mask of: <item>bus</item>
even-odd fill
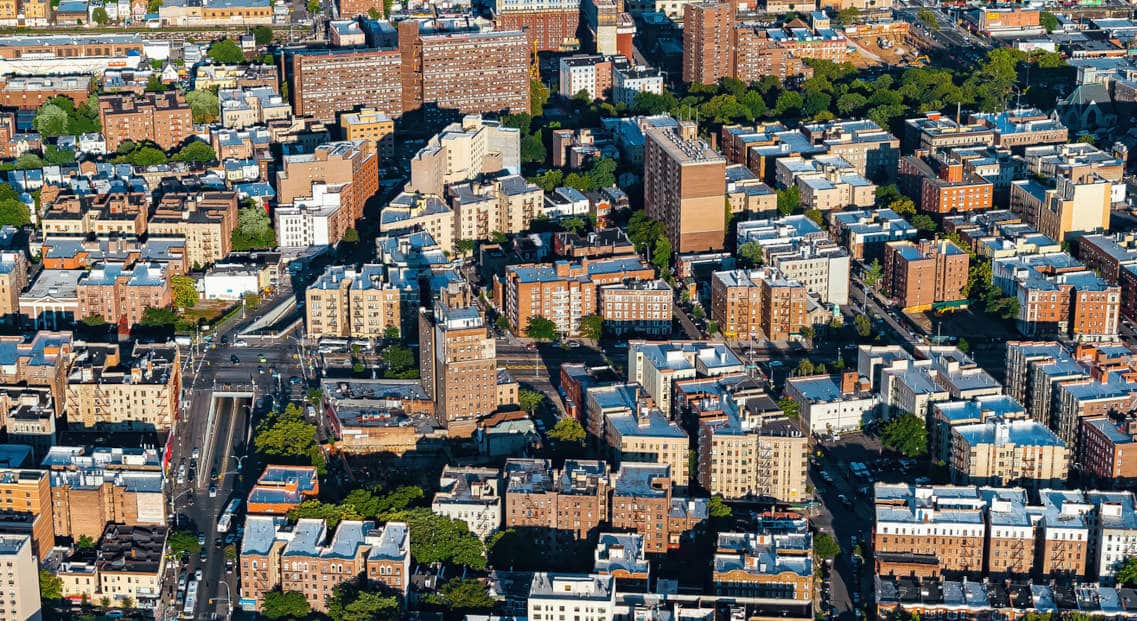
[[[192,580],[187,587],[186,592],[184,605],[182,611],[182,617],[186,619],[193,619],[195,615],[199,582],[198,580]]]
[[[227,533],[232,526],[232,522],[239,507],[240,503],[240,499],[232,499],[229,503],[220,518],[217,527],[217,533]]]

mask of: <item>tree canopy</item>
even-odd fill
[[[245,62],[244,54],[239,45],[229,38],[224,38],[213,43],[209,48],[207,54],[212,61],[222,64],[239,64]]]
[[[238,224],[231,234],[231,244],[234,251],[256,250],[269,249],[276,245],[276,237],[271,220],[264,209],[255,205],[242,206],[238,212]]]
[[[531,414],[535,411],[540,404],[544,401],[545,397],[543,393],[529,389],[523,388],[519,390],[518,397],[520,407]]]
[[[187,92],[185,97],[187,105],[191,108],[194,123],[207,123],[215,121],[219,118],[219,98],[212,90],[204,89],[198,89]]]
[[[591,314],[581,318],[580,333],[586,338],[597,341],[603,336],[604,328],[604,320],[602,316],[595,314]]]
[[[383,594],[374,584],[359,584],[357,580],[335,586],[328,608],[328,615],[332,621],[394,621],[400,618],[401,610],[399,600],[396,596]]]
[[[557,336],[557,328],[555,323],[551,320],[539,315],[531,316],[525,331],[527,337],[534,339],[546,341],[554,340]]]
[[[1116,576],[1117,583],[1130,587],[1137,586],[1137,556],[1128,556],[1119,567]]]
[[[926,454],[928,450],[927,432],[924,419],[909,413],[898,416],[887,422],[882,429],[880,441],[884,447],[908,457],[917,457]]]
[[[316,443],[316,426],[305,420],[302,409],[294,403],[289,403],[282,412],[276,412],[268,414],[257,427],[253,445],[262,456],[284,460],[293,463],[303,463],[323,468],[323,457]]]
[[[557,421],[553,428],[548,431],[549,438],[562,442],[579,444],[583,442],[586,436],[583,426],[575,419],[567,416]]]
[[[264,594],[262,602],[261,615],[271,620],[288,619],[298,619],[306,617],[312,610],[307,599],[302,593],[291,591],[283,592],[275,589]]]
[[[178,530],[170,534],[167,540],[167,547],[170,552],[177,556],[188,554],[197,554],[201,549],[201,545],[198,541],[196,534],[186,530]]]
[[[183,162],[204,163],[216,161],[217,157],[216,153],[210,145],[204,142],[195,140],[190,142],[184,146],[172,156],[171,160],[176,161]]]
[[[192,277],[184,275],[175,275],[170,277],[170,285],[173,293],[174,305],[180,308],[191,308],[197,304],[199,296],[195,281]]]
[[[486,567],[485,548],[481,540],[471,533],[464,522],[435,514],[427,507],[385,513],[383,519],[389,521],[402,521],[407,523],[410,530],[411,554],[418,563],[430,563],[441,562],[464,566],[480,571]]]
[[[840,552],[839,545],[832,535],[826,532],[818,532],[813,535],[814,551],[814,556],[822,560],[827,560],[835,558]]]

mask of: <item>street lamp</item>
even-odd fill
[[[237,461],[237,472],[241,472],[243,468],[243,460],[247,459],[248,455],[239,456],[231,455],[230,458]]]
[[[175,514],[175,527],[180,526],[180,514],[177,513],[176,508],[176,503],[177,499],[191,493],[194,489],[189,488],[173,496],[169,500],[171,512]]]

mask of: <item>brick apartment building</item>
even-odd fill
[[[72,334],[68,332],[37,331],[30,339],[12,336],[0,337],[3,354],[0,354],[0,385],[27,389],[27,387],[48,387],[56,414],[62,414],[65,401],[67,374],[72,354]]]
[[[807,519],[796,513],[770,514],[759,515],[754,532],[724,532],[718,534],[713,561],[712,582],[714,593],[721,596],[772,599],[776,598],[779,608],[794,616],[805,616],[811,611],[814,597],[813,578],[814,569],[813,540]]]
[[[173,193],[163,195],[150,216],[147,228],[149,234],[156,235],[182,237],[185,241],[185,261],[192,266],[206,267],[225,259],[231,249],[231,236],[237,226],[238,210],[237,194],[233,192],[204,192],[199,194]]]
[[[683,51],[682,78],[684,82],[706,84],[716,83],[719,79],[733,75],[733,35],[736,5],[730,2],[702,2],[686,4],[683,9]]]
[[[183,93],[170,91],[165,93],[149,93],[138,99],[132,94],[103,95],[99,99],[99,114],[108,152],[114,152],[123,141],[139,143],[149,140],[165,150],[173,150],[193,134],[192,110],[186,102]]]
[[[165,526],[168,507],[164,487],[162,468],[159,454],[154,449],[116,449],[56,446],[49,451],[42,464],[49,472],[55,536],[76,541],[85,536],[97,541],[104,531],[105,526],[112,523],[130,526]]]
[[[309,154],[287,155],[283,157],[281,170],[277,171],[276,182],[277,201],[281,204],[289,204],[299,199],[312,197],[314,184],[344,184],[340,192],[340,206],[353,224],[362,217],[365,202],[379,191],[378,162],[379,158],[371,141],[343,141],[322,144]]]
[[[808,325],[806,288],[798,282],[787,278],[774,268],[761,268],[753,271],[739,270],[714,272],[711,281],[711,316],[725,336],[751,339],[763,337],[773,340],[788,340],[791,335],[798,334],[803,326]]]
[[[560,260],[552,264],[524,264],[507,266],[502,277],[494,282],[495,298],[514,334],[523,334],[533,317],[540,316],[555,322],[559,333],[567,335],[579,335],[581,318],[596,313],[598,306],[598,287],[632,281],[654,281],[655,270],[637,255],[605,259],[582,259],[578,264]]]
[[[670,469],[667,465],[624,463],[618,472],[612,475],[611,488],[610,526],[615,529],[634,531],[644,536],[644,552],[661,554],[679,547],[681,538],[708,518],[705,499],[690,499],[674,495]]]
[[[636,334],[650,336],[666,336],[671,333],[674,295],[670,286],[664,280],[644,280],[624,283],[603,285],[598,288],[598,313],[604,320],[604,333],[613,335]]]
[[[178,348],[172,344],[135,344],[129,358],[122,359],[118,345],[85,344],[73,359],[67,380],[65,404],[67,421],[73,429],[128,431],[162,431],[170,428],[180,412],[181,370]]]
[[[883,288],[886,294],[897,300],[901,308],[928,309],[939,303],[956,302],[967,298],[962,292],[968,281],[969,255],[949,240],[925,240],[918,242],[902,241],[890,242],[885,245]]]
[[[310,116],[328,123],[334,122],[340,112],[349,111],[358,105],[373,108],[396,118],[403,114],[402,57],[397,49],[314,49],[295,51],[288,60],[291,100],[296,116]]]
[[[930,153],[919,150],[916,154],[902,157],[899,162],[898,184],[901,190],[915,201],[919,210],[925,213],[936,215],[958,213],[989,209],[993,203],[993,184],[977,174],[965,170],[964,161],[942,152]]]
[[[1125,488],[1137,483],[1137,421],[1132,414],[1111,413],[1107,415],[1081,418],[1080,438],[1077,447],[1076,460],[1086,474],[1094,478],[1100,486]]]
[[[579,1],[565,0],[529,0],[522,2],[501,3],[496,5],[492,16],[497,30],[525,31],[528,39],[528,49],[547,52],[559,52],[575,50],[580,46],[577,36],[581,18],[581,6]]]
[[[307,335],[311,338],[340,337],[382,339],[390,327],[404,334],[404,304],[406,308],[407,321],[410,320],[411,307],[417,308],[419,291],[417,286],[400,286],[389,281],[387,267],[375,264],[364,264],[359,268],[328,266],[323,274],[305,290]]]
[[[548,460],[532,459],[507,459],[504,470],[505,484],[505,508],[504,527],[519,529],[527,536],[545,545],[556,546],[578,540],[586,540],[597,533],[601,525],[609,520],[609,473],[607,464],[599,461],[567,460],[561,470],[553,470]]]
[[[647,215],[663,222],[674,251],[682,253],[722,249],[725,239],[725,159],[697,136],[696,123],[681,120],[676,127],[651,126],[644,130],[644,204]]]
[[[371,108],[364,108],[349,114],[343,114],[340,118],[340,124],[344,139],[348,141],[368,141],[373,142],[380,159],[389,160],[395,155],[395,126],[394,119],[382,111]]]
[[[79,320],[89,317],[100,317],[107,322],[118,326],[124,332],[141,321],[146,307],[161,308],[169,306],[173,299],[168,275],[160,264],[138,264],[129,270],[120,263],[104,263],[95,266],[84,276],[79,279],[77,288],[78,302],[75,318]]]
[[[18,529],[31,537],[32,553],[38,558],[45,558],[51,551],[55,543],[55,535],[51,488],[47,471],[40,470],[19,469],[0,468],[0,533],[12,533],[11,525],[19,524],[27,525]]]
[[[302,519],[292,526],[285,526],[283,518],[268,516],[248,516],[239,554],[242,605],[248,609],[260,610],[264,594],[275,589],[302,593],[314,611],[326,612],[336,586],[353,580],[360,575],[404,595],[410,583],[410,535],[408,526],[402,522],[389,522],[381,526],[369,521],[343,520],[330,535],[326,523],[319,519]]]
[[[503,404],[498,389],[500,383],[513,381],[497,369],[495,340],[488,332],[484,316],[476,306],[450,308],[444,301],[437,301],[432,311],[420,310],[419,320],[420,364],[422,383],[428,393],[435,401],[435,409],[439,424],[446,427],[451,435],[467,437],[473,432],[479,418],[491,414]]]
[[[84,235],[93,234],[102,236],[119,235],[126,237],[140,237],[146,232],[150,197],[142,192],[123,193],[115,192],[93,196],[59,195],[52,196],[52,186],[44,186],[40,196],[44,211],[41,221],[42,232],[45,237],[56,235]]]
[[[90,91],[91,76],[8,76],[0,81],[0,107],[7,109],[35,110],[51,99],[58,96],[71,98],[76,107],[86,102]]]

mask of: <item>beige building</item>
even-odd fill
[[[689,439],[685,431],[658,409],[637,404],[633,409],[618,413],[609,412],[605,417],[605,439],[616,464],[637,463],[668,465],[673,487],[685,490],[689,483]]]
[[[697,136],[697,124],[684,120],[675,127],[648,126],[644,131],[644,207],[647,215],[663,222],[673,250],[681,253],[722,249],[725,241],[725,224],[726,160]]]
[[[517,129],[505,127],[495,121],[486,121],[479,115],[465,115],[460,123],[451,124],[432,138],[410,161],[411,178],[405,189],[409,191],[441,197],[449,184],[470,180],[482,174],[493,173],[504,170],[516,175],[520,173],[520,133]]]
[[[402,282],[401,271],[374,264],[365,264],[358,269],[340,266],[330,266],[306,291],[306,317],[308,338],[341,337],[380,339],[390,327],[403,332],[403,305],[416,305],[419,292],[417,283]]]
[[[380,214],[379,230],[381,234],[392,236],[421,230],[428,232],[443,252],[454,252],[455,214],[439,196],[407,192],[402,192],[391,200],[382,210]]]
[[[83,348],[77,348],[78,354],[72,363],[66,386],[65,409],[69,425],[75,428],[127,431],[168,430],[178,415],[181,389],[181,368],[178,348],[171,343],[135,345],[131,358],[122,361],[118,345],[102,345],[88,344]]]
[[[510,175],[483,182],[467,182],[450,185],[446,190],[454,219],[454,240],[489,240],[494,232],[510,234],[523,232],[529,229],[530,222],[541,213],[545,192],[538,186],[517,175]]]
[[[7,586],[5,593],[6,597],[0,617],[8,621],[38,621],[42,618],[39,582],[36,578],[38,574],[38,562],[33,552],[31,538],[26,535],[0,535],[0,578]]]
[[[19,314],[19,296],[29,283],[27,258],[23,250],[13,252],[0,252],[0,319],[10,318]]]
[[[698,377],[710,377],[742,372],[745,368],[743,363],[724,342],[678,341],[656,342],[633,340],[628,342],[628,382],[640,385],[663,412],[671,413],[674,381]]]
[[[369,141],[374,143],[378,154],[381,160],[389,160],[395,155],[394,120],[383,112],[373,108],[364,108],[356,112],[341,114],[340,123],[345,141]]]
[[[619,284],[603,285],[597,289],[598,314],[604,319],[604,333],[610,335],[637,334],[651,336],[667,336],[671,334],[672,326],[674,293],[667,281],[661,280],[631,281]]]
[[[1012,210],[1021,215],[1026,222],[1036,227],[1040,233],[1060,242],[1065,241],[1072,234],[1104,231],[1109,229],[1114,182],[1096,174],[1088,174],[1079,179],[1058,175],[1054,188],[1047,188],[1032,179],[1012,182],[1010,205]]]
[[[982,423],[956,426],[951,429],[952,442],[950,468],[953,483],[998,486],[1021,486],[1035,489],[1064,486],[1068,472],[1068,454],[1066,444],[1044,425],[1032,420],[1016,420],[1008,421],[992,418]]]
[[[0,511],[6,516],[2,522],[24,522],[32,527],[25,533],[31,537],[32,553],[39,558],[44,558],[54,546],[54,532],[51,491],[47,474],[44,470],[21,469],[0,469]]]
[[[208,266],[225,258],[231,250],[231,236],[237,226],[238,202],[236,192],[207,192],[196,194],[165,194],[151,215],[147,228],[149,235],[179,236],[185,239],[186,264],[193,266]]]

